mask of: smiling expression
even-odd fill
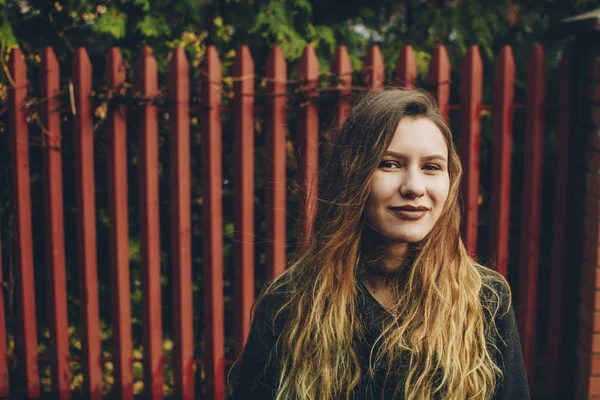
[[[450,182],[448,170],[448,146],[442,133],[435,123],[425,118],[403,118],[397,127],[389,147],[383,156],[372,178],[369,196],[365,208],[367,222],[373,229],[394,242],[413,243],[421,241],[431,230],[441,214],[449,192]]]

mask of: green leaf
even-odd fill
[[[125,13],[121,12],[115,8],[110,8],[108,11],[96,20],[93,26],[93,29],[95,32],[108,34],[112,36],[117,39],[121,39],[125,37],[126,33],[126,26],[127,16]]]
[[[150,9],[150,1],[148,0],[135,0],[132,2],[136,5],[141,6],[143,11],[148,12]]]
[[[4,21],[4,22],[0,27],[0,41],[4,44],[16,44],[17,42],[13,32],[12,27],[8,19]]]
[[[296,8],[300,10],[302,10],[308,13],[312,13],[312,7],[311,3],[307,0],[296,0],[295,5]]]
[[[167,36],[171,35],[171,31],[168,25],[165,20],[162,16],[158,16],[146,15],[143,20],[139,21],[136,26],[136,29],[141,32],[144,36],[149,37],[154,37]]]

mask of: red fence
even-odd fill
[[[168,109],[160,109],[151,99],[158,95],[157,65],[150,49],[143,48],[136,68],[136,87],[143,99],[139,119],[139,198],[143,303],[143,360],[134,359],[132,349],[127,182],[127,106],[111,102],[106,121],[110,234],[110,258],[114,393],[124,399],[133,398],[132,362],[142,361],[145,397],[163,399],[163,364],[170,363],[174,372],[173,387],[176,398],[193,399],[196,385],[195,367],[204,367],[203,385],[209,399],[226,398],[226,371],[233,361],[225,359],[225,323],[223,281],[222,129],[223,95],[221,62],[215,48],[209,47],[203,64],[202,107],[190,111],[190,69],[182,48],[174,50],[168,66]],[[29,157],[27,69],[21,51],[15,49],[9,65],[12,82],[8,107],[11,144],[13,229],[18,288],[17,354],[7,354],[3,299],[0,295],[0,397],[22,389],[30,399],[41,396],[39,363],[51,363],[53,389],[61,399],[71,398],[70,362],[81,363],[83,374],[82,392],[94,399],[102,398],[102,370],[107,359],[101,357],[96,226],[92,85],[92,66],[85,50],[78,49],[72,65],[72,107],[59,104],[59,66],[52,50],[46,48],[41,64],[41,93],[46,100],[41,111],[43,152],[46,254],[51,353],[39,355],[35,302]],[[508,270],[513,110],[524,107],[514,103],[515,67],[510,47],[501,48],[493,67],[493,105],[482,104],[483,66],[477,46],[469,48],[463,60],[460,75],[460,104],[450,104],[450,64],[444,46],[435,48],[426,80],[446,119],[452,110],[460,110],[460,152],[466,172],[462,188],[464,204],[464,240],[470,254],[476,254],[479,204],[481,113],[491,110],[493,127],[489,233],[490,262],[506,275]],[[524,148],[523,181],[522,226],[518,283],[520,295],[516,305],[528,375],[534,377],[536,338],[536,323],[538,304],[538,277],[546,76],[543,50],[535,46],[527,63]],[[239,355],[249,328],[250,309],[255,298],[254,269],[255,253],[254,188],[255,68],[248,47],[240,47],[235,61],[233,103],[235,169],[235,259],[234,298],[235,356]],[[286,258],[286,163],[287,65],[279,48],[274,47],[267,61],[265,121],[266,167],[266,279],[272,279],[283,270]],[[318,84],[320,77],[319,65],[314,49],[306,47],[297,69],[302,104],[297,110],[298,179],[300,186],[298,242],[310,235],[310,220],[315,214],[319,132]],[[78,241],[77,247],[82,348],[80,359],[70,356],[68,339],[61,147],[61,109],[73,114],[74,164],[64,168],[74,168]],[[561,63],[557,133],[557,171],[552,276],[552,310],[549,332],[561,331],[561,279],[564,267],[566,187],[571,110],[569,101],[571,58],[567,52]],[[190,164],[190,115],[200,118],[202,129],[202,173],[204,249],[204,311],[193,310],[192,288]],[[161,299],[158,115],[169,111],[170,143],[169,149],[171,254],[173,299]],[[353,88],[352,69],[346,48],[339,47],[332,64],[332,84],[328,89],[337,99],[332,115],[339,125],[349,112],[348,95]],[[364,88],[381,88],[387,80],[380,48],[370,47],[363,69]],[[109,52],[106,64],[106,84],[115,98],[125,90],[126,71],[119,49]],[[393,81],[412,89],[417,83],[417,66],[413,49],[409,45],[399,53]],[[174,351],[171,359],[163,356],[161,307],[164,300],[172,301]],[[561,336],[552,336],[547,346],[547,371],[555,377],[560,364]],[[193,316],[203,314],[205,351],[199,361],[194,354]],[[9,388],[8,361],[16,357],[23,388]]]

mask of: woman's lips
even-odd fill
[[[403,206],[405,207],[394,207],[390,209],[395,216],[401,219],[406,220],[418,220],[424,217],[428,210],[427,208],[423,207]]]

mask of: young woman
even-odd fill
[[[324,165],[319,190],[319,205],[312,236],[287,270],[264,290],[255,306],[253,323],[242,358],[234,393],[235,399],[528,399],[529,395],[508,284],[501,275],[480,265],[468,255],[460,238],[459,184],[462,170],[449,128],[427,95],[417,91],[387,90],[366,95],[352,110],[340,131],[333,137],[329,159]]]

